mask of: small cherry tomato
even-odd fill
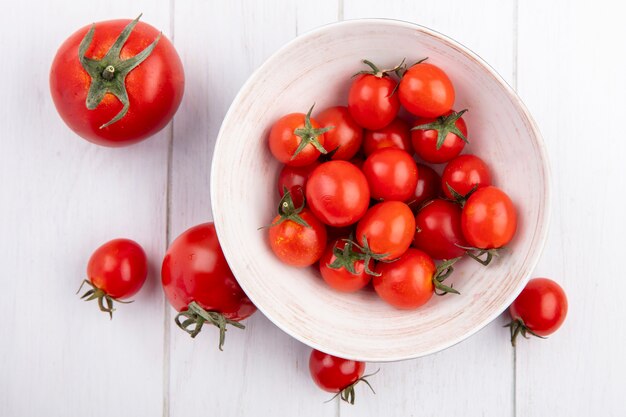
[[[439,174],[429,166],[422,164],[417,164],[418,170],[418,181],[413,195],[409,200],[409,206],[415,213],[422,204],[435,198],[439,197],[440,193],[441,181]]]
[[[361,245],[364,253],[369,253],[379,255],[379,260],[392,260],[398,258],[409,248],[413,239],[415,230],[415,219],[409,207],[405,203],[397,201],[385,201],[377,204],[371,207],[359,222],[356,231],[356,242]]]
[[[105,243],[94,251],[89,260],[87,268],[88,279],[84,280],[80,287],[79,293],[85,283],[92,288],[80,297],[86,301],[97,299],[100,310],[107,313],[112,319],[113,307],[113,301],[118,301],[126,299],[136,294],[144,284],[147,276],[147,261],[145,253],[140,245],[130,239],[115,239]]]
[[[450,111],[436,118],[422,118],[417,120],[411,130],[411,135],[413,147],[418,157],[427,162],[436,164],[447,162],[459,155],[468,141],[466,124],[462,117],[466,110],[458,112]]]
[[[415,115],[421,117],[437,117],[442,115],[451,110],[455,100],[455,92],[452,84],[446,73],[437,66],[424,62],[420,62],[409,68],[403,75],[398,88],[399,98],[402,105],[406,110]]]
[[[461,220],[461,209],[458,204],[448,201],[439,199],[435,199],[425,204],[418,212],[415,219],[416,225],[416,229],[413,246],[425,252],[434,259],[450,259],[463,256],[466,250],[461,247],[466,247],[467,243],[462,233]]]
[[[311,353],[309,361],[309,368],[311,377],[318,387],[325,391],[338,394],[342,400],[354,405],[355,395],[354,387],[359,381],[363,381],[371,388],[370,384],[364,379],[368,376],[363,376],[365,369],[365,363],[341,358],[324,353],[314,349]]]
[[[441,182],[442,188],[446,196],[451,199],[457,199],[458,196],[464,197],[468,195],[472,190],[491,185],[491,176],[489,168],[484,161],[476,156],[468,154],[466,155],[461,155],[450,161],[446,166],[443,172]],[[451,189],[455,191],[457,195],[454,195]]]
[[[377,130],[366,130],[363,143],[363,149],[365,156],[369,156],[376,150],[388,147],[394,147],[405,151],[409,153],[413,153],[413,148],[411,144],[411,133],[409,129],[409,125],[401,119],[397,118],[386,126]]]
[[[366,160],[362,168],[364,174],[367,180],[372,198],[379,200],[392,201],[390,200],[403,201],[409,200],[414,193],[417,185],[418,177],[418,169],[416,164],[411,155],[404,151],[396,148],[383,148],[371,154]]]
[[[568,310],[568,301],[565,293],[561,287],[555,282],[546,278],[536,278],[530,280],[524,289],[512,304],[509,309],[512,321],[509,325],[511,332],[511,342],[515,346],[516,338],[520,332],[526,338],[528,333],[535,336],[542,337],[548,336],[560,328],[566,317]]]
[[[352,243],[342,239],[338,239],[329,243],[324,254],[320,260],[320,272],[325,282],[334,289],[341,292],[355,292],[366,286],[371,281],[371,274],[367,273],[364,260],[361,252],[356,249]],[[370,262],[368,268],[371,272],[374,266],[373,262]]]
[[[378,69],[375,65],[365,59],[364,63],[371,67],[371,71],[366,71],[361,73],[353,81],[349,91],[348,104],[349,111],[354,120],[361,126],[367,129],[374,130],[383,128],[392,122],[397,116],[400,106],[398,94],[394,93],[398,83],[390,77],[386,71]]]
[[[309,208],[318,219],[329,226],[338,227],[348,226],[358,221],[366,213],[370,200],[370,193],[366,178],[356,166],[346,161],[330,161],[320,165],[310,175],[306,187],[306,197]]]
[[[360,148],[363,141],[363,128],[357,124],[350,114],[347,107],[343,106],[336,106],[329,108],[318,114],[316,118],[320,125],[325,128],[333,128],[325,133],[325,138],[324,147],[329,154],[333,152],[331,160],[349,160],[356,155]]]
[[[277,160],[287,165],[294,166],[303,166],[308,165],[317,160],[321,153],[327,153],[323,146],[325,142],[325,134],[331,128],[321,128],[318,122],[311,117],[312,107],[306,115],[302,113],[292,113],[284,116],[275,122],[270,131],[269,136],[269,144],[271,152]]]
[[[481,249],[494,249],[499,248],[509,243],[515,234],[517,226],[517,216],[515,207],[508,195],[498,188],[490,185],[476,190],[467,200],[462,210],[461,221],[463,234],[470,246]]]
[[[285,189],[290,191],[294,204],[297,207],[303,205],[304,192],[306,183],[310,174],[320,163],[316,161],[311,164],[301,167],[297,167],[286,165],[284,166],[279,174],[278,181],[278,188],[280,196],[283,197]]]

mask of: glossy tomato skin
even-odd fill
[[[461,195],[465,196],[475,187],[480,188],[491,185],[492,182],[490,170],[486,163],[478,157],[470,154],[465,155],[461,155],[451,160],[445,168],[443,172],[441,181],[442,189],[446,197],[452,199],[454,198],[448,187],[448,185]]]
[[[440,196],[441,178],[433,168],[423,164],[417,164],[418,170],[418,179],[416,187],[412,197],[409,200],[409,206],[415,213],[419,209],[421,205],[428,201]]]
[[[405,203],[396,201],[385,201],[377,204],[371,207],[359,222],[356,231],[356,241],[359,245],[363,245],[363,238],[367,239],[368,244],[371,251],[377,254],[388,254],[382,259],[387,260],[391,260],[399,258],[410,246],[414,236],[415,228],[415,219],[409,207]]]
[[[367,180],[372,198],[374,199],[388,201],[404,201],[409,200],[414,193],[418,182],[418,169],[416,164],[411,155],[400,149],[388,147],[378,150],[370,155],[366,160],[362,168],[362,170]]]
[[[319,388],[328,392],[337,393],[355,382],[364,375],[365,367],[365,363],[357,361],[349,360],[330,355],[313,349],[310,356],[309,365],[310,374],[313,380]]]
[[[366,157],[370,155],[375,151],[387,147],[394,147],[405,151],[409,153],[413,153],[413,148],[411,142],[411,132],[408,124],[403,119],[395,118],[389,125],[377,130],[366,130],[363,143],[363,150]]]
[[[318,159],[321,153],[310,143],[305,146],[295,157],[293,157],[302,139],[294,133],[296,129],[305,128],[305,114],[301,113],[292,113],[284,116],[277,120],[272,127],[269,134],[269,144],[271,152],[277,160],[284,164],[291,166],[305,166],[311,164]],[[316,129],[320,128],[319,122],[312,118],[310,119],[312,127]],[[317,138],[318,142],[324,147],[325,134],[320,134]]]
[[[289,265],[297,267],[304,267],[312,265],[319,260],[323,253],[326,246],[327,238],[326,228],[308,209],[304,209],[298,214],[310,227],[303,226],[291,220],[286,220],[281,223],[269,227],[269,240],[271,249],[282,262]],[[281,216],[277,216],[271,224],[277,223]]]
[[[448,260],[464,255],[465,249],[458,246],[467,246],[462,230],[461,223],[461,209],[458,204],[445,200],[437,199],[429,202],[424,205],[417,214],[415,219],[416,225],[416,230],[413,245],[414,247],[423,251],[434,259],[444,259]]]
[[[411,248],[393,263],[377,263],[376,272],[381,275],[373,277],[373,285],[375,290],[382,299],[396,308],[409,310],[420,307],[429,301],[434,292],[434,286],[432,280],[436,270],[435,263],[427,254],[419,250]]]
[[[175,239],[168,249],[163,261],[161,273],[163,289],[171,305],[178,311],[184,311],[190,303],[194,301],[207,311],[215,311],[221,313],[228,319],[238,321],[245,319],[255,312],[256,308],[240,287],[228,265],[219,243],[213,223],[204,223],[188,229]]]
[[[354,120],[345,106],[337,106],[328,108],[317,115],[316,119],[322,127],[334,127],[324,134],[325,138],[324,147],[329,153],[336,150],[330,159],[335,160],[349,160],[356,155],[360,148],[363,141],[363,128]]]
[[[393,93],[397,83],[391,78],[387,76],[378,77],[371,74],[362,74],[355,77],[349,90],[348,105],[349,112],[355,121],[361,126],[367,129],[374,130],[380,129],[391,123],[397,116],[400,106],[400,102],[397,94]]]
[[[417,156],[426,162],[436,164],[448,162],[459,155],[465,147],[465,143],[462,138],[451,132],[447,134],[441,147],[437,150],[437,144],[438,132],[435,130],[418,130],[411,130],[411,138],[413,147]],[[467,127],[463,117],[455,121],[455,125],[467,139],[468,135]],[[435,122],[436,118],[420,118],[413,125],[417,126]],[[451,110],[443,114],[447,116],[453,113]]]
[[[345,161],[330,161],[320,165],[311,174],[306,186],[306,197],[309,208],[318,219],[327,225],[335,227],[342,227],[350,225],[356,222],[364,215],[368,208],[370,200],[370,193],[367,181],[362,172],[352,163]]]
[[[525,326],[530,330],[540,336],[547,336],[553,333],[560,328],[567,315],[568,309],[568,301],[565,293],[561,287],[555,282],[546,278],[536,278],[530,280],[524,289],[509,308],[510,315],[514,320],[519,319],[523,320]]]
[[[97,248],[91,256],[88,263],[87,270],[88,278],[95,287],[102,290],[109,296],[115,299],[126,299],[137,293],[143,285],[147,277],[147,260],[145,252],[140,245],[130,239],[114,239]]]
[[[283,197],[285,188],[290,191],[293,201],[295,207],[300,207],[303,203],[306,183],[310,174],[320,163],[316,161],[311,164],[301,167],[297,167],[286,165],[283,167],[279,174],[277,185],[280,196]]]
[[[466,202],[462,211],[461,221],[463,233],[469,246],[484,249],[494,249],[499,248],[509,243],[515,234],[517,226],[517,214],[513,203],[506,193],[494,186],[487,186],[479,189],[472,194]]]
[[[167,125],[177,111],[184,92],[184,74],[182,63],[171,42],[163,35],[148,58],[128,73],[125,82],[130,104],[129,110],[122,119],[102,129],[100,127],[115,117],[124,106],[113,94],[107,94],[95,110],[89,110],[86,106],[86,100],[91,81],[91,77],[83,68],[78,58],[78,46],[92,25],[82,28],[70,36],[60,47],[52,63],[49,80],[51,93],[56,109],[66,124],[78,135],[91,142],[101,145],[112,147],[126,146],[143,140],[155,134]],[[95,24],[95,31],[92,42],[86,53],[86,57],[99,60],[104,56],[130,20],[123,19],[99,22]],[[128,59],[138,54],[157,38],[160,32],[150,25],[139,21],[122,49],[120,55],[122,59]]]
[[[406,110],[415,115],[421,117],[438,117],[450,111],[454,103],[455,97],[455,91],[451,81],[443,70],[436,66],[426,62],[422,62],[414,65],[408,69],[401,79],[398,91],[399,98],[402,105]]]
[[[354,263],[355,275],[343,267],[336,269],[329,267],[336,259],[334,252],[335,246],[342,251],[346,244],[341,238],[330,242],[320,260],[320,272],[325,282],[332,288],[340,292],[355,292],[365,287],[371,280],[371,276],[365,272],[365,264],[363,260],[359,260]],[[372,261],[369,266],[371,270],[375,267]]]

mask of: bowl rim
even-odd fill
[[[497,71],[476,53],[459,42],[437,31],[413,22],[388,18],[359,18],[333,22],[315,28],[295,37],[270,55],[248,78],[237,93],[223,119],[215,141],[210,174],[210,192],[212,213],[221,212],[218,207],[216,166],[214,162],[223,139],[224,131],[234,114],[236,109],[247,93],[257,81],[266,66],[295,44],[339,26],[366,25],[380,24],[397,27],[411,28],[434,38],[457,50],[479,64],[504,90],[517,107],[533,133],[544,171],[544,209],[543,220],[531,249],[535,253],[526,263],[526,275],[501,306],[468,330],[453,338],[441,343],[437,343],[430,349],[412,354],[380,357],[370,357],[359,355],[349,357],[342,353],[338,353],[331,347],[321,346],[313,340],[306,339],[288,326],[275,319],[266,309],[255,301],[255,296],[248,291],[245,284],[238,280],[240,286],[262,314],[281,330],[305,345],[332,355],[365,362],[394,362],[413,359],[433,354],[452,347],[477,333],[502,314],[522,291],[541,257],[547,240],[551,217],[552,193],[552,183],[551,169],[547,149],[539,128],[526,106],[517,93]],[[226,259],[234,259],[229,250],[222,247]],[[223,240],[220,226],[215,223],[218,239]]]

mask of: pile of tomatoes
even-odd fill
[[[514,236],[517,225],[517,214],[514,204],[505,192],[494,186],[489,166],[476,155],[461,153],[469,142],[468,127],[463,117],[467,110],[454,111],[455,91],[451,80],[441,68],[422,60],[409,67],[402,63],[391,70],[381,70],[372,62],[364,60],[369,69],[358,72],[352,81],[346,105],[327,108],[312,117],[313,106],[307,114],[294,113],[283,116],[274,123],[269,134],[269,147],[274,157],[283,164],[278,179],[278,190],[281,196],[277,215],[269,227],[269,244],[281,262],[298,267],[318,265],[321,276],[332,289],[344,292],[358,291],[370,283],[383,300],[400,309],[412,309],[422,306],[435,294],[458,293],[452,286],[443,283],[453,270],[453,263],[466,254],[487,265],[497,250],[508,244]],[[427,164],[446,164],[441,175]],[[409,117],[400,117],[401,108],[405,109]]]

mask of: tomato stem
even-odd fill
[[[517,318],[512,320],[512,321],[503,327],[510,327],[511,342],[512,346],[516,347],[516,339],[520,333],[524,338],[528,339],[529,338],[528,334],[542,339],[546,339],[546,337],[537,334],[528,328],[524,322],[521,318]]]
[[[279,202],[278,211],[280,218],[268,226],[273,227],[279,225],[285,221],[289,220],[308,228],[312,227],[299,215],[305,207],[305,197],[302,188],[298,188],[299,192],[302,193],[302,203],[299,207],[295,207],[291,193],[291,192],[287,187],[283,187],[283,196]]]
[[[178,313],[174,320],[177,326],[194,338],[199,334],[204,324],[209,323],[218,327],[220,332],[219,339],[219,350],[223,352],[223,347],[225,339],[225,335],[227,330],[226,325],[230,325],[240,329],[245,329],[245,325],[233,320],[228,319],[221,313],[214,311],[207,311],[194,301],[188,305],[187,310]],[[184,317],[183,321],[180,320]]]
[[[458,290],[454,289],[452,283],[449,287],[442,282],[449,277],[453,273],[454,269],[453,265],[463,257],[457,257],[443,262],[438,266],[433,276],[432,281],[435,288],[435,294],[441,296],[445,295],[449,293],[460,294]]]
[[[303,128],[298,128],[293,131],[295,135],[301,138],[301,140],[296,150],[290,159],[293,160],[309,143],[322,154],[328,154],[327,150],[322,146],[318,139],[319,136],[335,128],[333,126],[329,126],[322,128],[313,128],[311,121],[311,114],[315,104],[313,104],[305,116],[305,124]]]
[[[114,298],[108,295],[105,291],[101,289],[96,287],[90,280],[84,279],[79,287],[78,291],[75,293],[78,294],[86,283],[91,289],[87,290],[80,298],[86,301],[90,301],[96,299],[100,310],[101,311],[109,314],[111,321],[112,319],[112,315],[115,310],[113,306],[114,301],[125,304],[133,303],[133,300],[126,301],[122,301]]]
[[[471,258],[482,265],[487,266],[491,263],[493,259],[499,255],[499,250],[503,248],[491,249],[484,249],[472,247],[468,247],[456,244],[456,246],[466,251],[465,253]]]
[[[462,139],[465,143],[469,143],[469,141],[456,125],[456,122],[469,110],[465,109],[458,112],[454,112],[446,116],[440,116],[433,122],[419,125],[412,128],[411,130],[433,130],[437,131],[437,136],[436,149],[439,150],[443,145],[448,134],[451,133]]]
[[[340,396],[341,400],[346,402],[354,406],[355,400],[355,386],[361,381],[365,383],[375,395],[376,393],[372,386],[367,379],[368,378],[377,374],[380,370],[380,368],[374,372],[363,376],[358,379],[353,383],[344,388],[328,400],[325,402],[329,402]]]

